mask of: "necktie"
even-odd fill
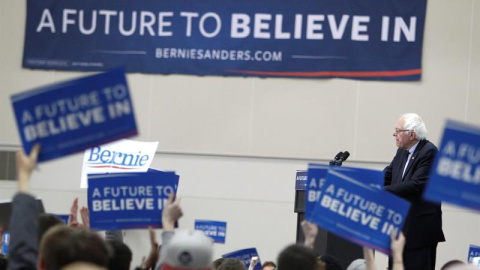
[[[404,157],[403,157],[401,169],[402,169],[402,179],[404,175],[404,172],[405,174],[407,164],[408,158],[410,154],[409,150],[404,153]]]

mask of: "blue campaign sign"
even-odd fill
[[[473,258],[478,257],[480,257],[480,246],[472,245],[470,245],[468,253],[468,262],[469,264],[473,263]]]
[[[295,0],[246,0],[242,1],[228,0],[197,1],[193,0],[152,0],[132,1],[126,0],[108,1],[86,0],[28,0],[23,61],[23,67],[30,68],[87,71],[103,70],[118,66],[125,66],[128,72],[206,75],[312,78],[332,78],[336,77],[369,80],[419,80],[422,72],[421,64],[424,26],[427,0],[366,0],[352,4],[351,0]]]
[[[319,199],[322,192],[325,180],[326,175],[330,166],[321,164],[309,164],[307,174],[307,179],[305,199],[305,215],[307,220],[308,220]]]
[[[384,179],[383,172],[376,170],[341,166],[343,167],[335,166],[330,166],[322,164],[313,164],[309,164],[307,179],[307,187],[305,199],[305,214],[308,220],[316,205],[324,188],[324,184],[326,176],[329,170],[335,171],[347,176],[357,179],[363,183],[375,188],[380,189],[382,188]]]
[[[258,262],[253,269],[258,270],[262,269],[261,265],[262,265],[260,258],[256,249],[257,248],[246,248],[248,249],[243,249],[232,252],[225,254],[222,255],[222,258],[233,258],[241,260],[244,264],[247,269],[249,268],[250,262],[252,257],[258,257]]]
[[[301,170],[297,170],[296,174],[295,189],[296,190],[306,190],[307,182],[308,171]]]
[[[325,179],[324,189],[309,219],[321,227],[339,236],[359,245],[375,249],[386,254],[390,254],[390,234],[399,232],[402,228],[410,206],[408,202],[393,195],[387,192],[370,186],[357,179],[345,175],[330,169]]]
[[[41,143],[41,151],[38,158],[39,162],[60,157],[87,149],[91,147],[138,134],[137,130],[132,102],[130,96],[125,74],[123,69],[116,69],[108,72],[73,80],[42,87],[29,91],[13,95],[11,99],[20,136],[25,152],[29,153],[32,147],[37,143]]]
[[[480,128],[454,121],[449,120],[446,124],[443,135],[442,141],[431,172],[424,194],[424,199],[436,202],[445,202],[480,211]]]
[[[383,189],[384,175],[383,171],[371,169],[362,168],[348,167],[342,166],[344,167],[336,167],[330,168],[342,174],[353,178],[371,187],[378,189]]]
[[[99,230],[114,230],[125,229],[146,228],[150,226],[157,228],[162,228],[161,217],[170,193],[176,193],[178,184],[179,176],[172,172],[165,172],[149,169],[146,173],[127,173],[95,174],[88,175],[88,203],[91,228]]]
[[[217,221],[199,220],[195,220],[195,230],[199,230],[204,232],[207,236],[213,239],[215,243],[225,243],[227,222]]]

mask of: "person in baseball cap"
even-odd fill
[[[204,232],[194,230],[178,231],[174,235],[166,246],[164,246],[165,250],[165,260],[161,269],[166,270],[211,270],[212,268],[213,245],[212,240],[203,233]]]
[[[366,263],[365,259],[357,259],[353,261],[352,261],[348,267],[347,266],[347,270],[366,270]]]

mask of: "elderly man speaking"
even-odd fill
[[[384,170],[384,189],[410,202],[411,207],[403,228],[406,239],[406,244],[403,257],[405,269],[412,270],[435,270],[435,265],[437,243],[445,241],[442,229],[442,213],[440,205],[424,201],[422,198],[423,191],[428,180],[430,169],[433,164],[435,156],[438,150],[436,146],[426,139],[427,129],[422,119],[417,114],[409,113],[401,116],[397,121],[393,135],[395,138],[398,149],[395,156],[392,161]],[[389,269],[392,269],[392,260],[389,261]]]

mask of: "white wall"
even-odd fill
[[[429,138],[438,145],[446,117],[480,125],[480,0],[437,0],[428,2],[423,53],[423,74],[421,82],[378,82],[346,80],[273,79],[129,74],[128,79],[133,96],[140,135],[134,139],[161,142],[152,167],[177,171],[181,176],[180,193],[186,214],[179,224],[183,228],[192,228],[194,219],[214,219],[228,222],[227,243],[215,246],[216,258],[227,251],[254,246],[258,248],[262,259],[274,260],[281,249],[295,239],[295,217],[293,210],[295,169],[305,169],[309,160],[326,161],[339,151],[348,150],[351,154],[350,165],[381,169],[393,156],[395,149],[392,133],[396,119],[401,113],[413,111],[419,113],[425,120],[429,129]],[[1,0],[0,5],[0,142],[0,150],[12,150],[21,147],[9,100],[11,94],[49,83],[85,75],[86,73],[31,70],[21,69],[25,20],[26,0]],[[42,164],[32,180],[33,191],[42,197],[48,212],[67,213],[72,199],[79,195],[81,204],[86,204],[86,192],[79,189],[82,154]],[[465,260],[469,243],[480,245],[479,215],[467,210],[444,206],[444,228],[448,242],[438,245],[437,267],[452,258]],[[134,262],[139,263],[141,256],[148,252],[148,240],[146,231],[127,231],[126,240],[134,251]],[[16,189],[13,182],[0,181],[0,199],[10,198]],[[385,257],[378,256],[379,266],[385,264]]]

